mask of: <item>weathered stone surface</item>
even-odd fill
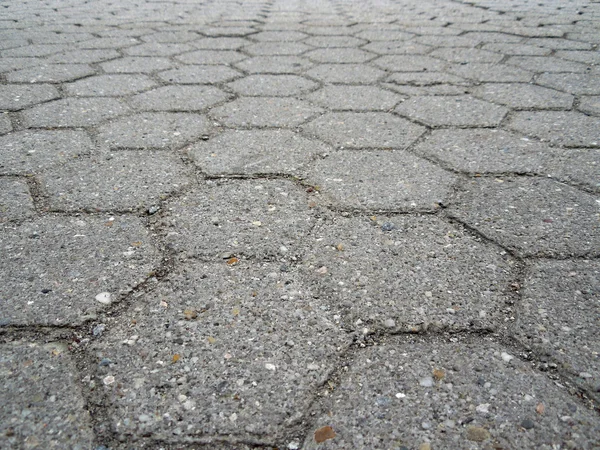
[[[278,180],[256,180],[254,181],[210,182],[196,192],[180,197],[169,205],[165,220],[168,228],[167,240],[174,249],[181,253],[219,258],[226,254],[248,257],[267,257],[271,258],[298,254],[300,243],[317,221],[308,205],[308,199],[301,189],[290,182]]]
[[[513,114],[507,126],[512,129],[521,133],[539,138],[544,141],[552,143],[572,147],[596,147],[600,146],[600,119],[577,112],[571,111],[524,111]]]
[[[325,154],[331,149],[321,142],[307,139],[289,130],[228,130],[223,133],[214,137],[207,141],[199,141],[188,150],[190,156],[203,172],[212,176],[235,175],[281,174],[298,175],[301,168],[305,166],[318,154]]]
[[[356,111],[375,110],[386,111],[391,109],[403,98],[388,91],[372,86],[353,86],[329,85],[306,96],[308,100],[323,107],[335,110],[351,110]]]
[[[137,95],[131,98],[131,105],[137,109],[148,111],[201,111],[226,100],[231,96],[217,88],[212,86],[195,86],[187,85],[185,86],[165,86],[146,92]]]
[[[149,207],[158,203],[169,195],[186,187],[190,182],[189,172],[177,155],[159,152],[135,151],[120,151],[114,153],[78,159],[45,171],[40,178],[41,187],[48,196],[48,203],[51,210],[66,211],[84,210],[89,211],[131,211]]]
[[[3,406],[0,410],[0,446],[7,449],[28,448],[60,449],[69,448],[76,450],[84,450],[93,446],[94,437],[90,415],[86,408],[79,384],[78,373],[66,345],[59,343],[40,344],[22,341],[1,344],[0,349],[2,356],[0,363],[0,380],[3,388],[0,392],[0,398]]]
[[[159,259],[148,233],[137,218],[104,216],[64,217],[46,216],[18,226],[5,225],[0,232],[0,245],[3,250],[3,257],[0,261],[0,296],[3,306],[1,314],[4,325],[77,325],[94,316],[107,305],[96,298],[99,294],[109,293],[108,300],[104,296],[104,301],[118,302],[121,297],[146,278],[157,267]]]
[[[305,78],[295,75],[264,75],[258,74],[249,76],[229,83],[228,85],[236,94],[247,96],[295,96],[318,87],[316,83]]]
[[[509,111],[505,108],[466,95],[464,96],[417,96],[399,104],[394,111],[399,114],[419,121],[432,126],[491,126],[498,125]]]
[[[9,85],[0,86],[0,110],[17,111],[38,103],[42,103],[59,97],[59,94],[55,87],[50,85]]]
[[[545,86],[557,89],[569,93],[577,95],[600,95],[600,87],[597,82],[598,76],[594,74],[583,74],[575,73],[561,74],[545,73],[536,78],[536,83]]]
[[[108,119],[114,118],[128,113],[130,109],[125,103],[118,99],[108,98],[65,98],[36,106],[23,112],[23,116],[25,124],[30,127],[86,127],[96,125]]]
[[[119,97],[132,94],[152,88],[157,85],[154,81],[145,75],[130,75],[125,74],[121,75],[101,75],[87,78],[64,86],[65,91],[70,95],[75,96],[103,96],[115,96]]]
[[[9,117],[5,114],[0,114],[0,134],[8,133],[8,132],[12,131],[12,125]]]
[[[309,60],[298,56],[256,56],[244,60],[235,64],[234,66],[251,74],[258,73],[285,74],[296,74],[301,72],[313,65]]]
[[[437,209],[440,204],[444,204],[455,178],[434,164],[403,151],[390,151],[360,152],[352,151],[338,151],[315,163],[308,177],[309,182],[317,186],[322,193],[334,206],[349,209],[401,211],[429,211]]]
[[[466,449],[494,445],[506,448],[551,448],[561,442],[569,442],[580,448],[592,448],[597,442],[597,421],[592,412],[576,403],[565,388],[510,354],[511,350],[487,338],[461,339],[449,342],[436,338],[426,339],[410,337],[393,337],[383,343],[360,351],[322,409],[331,413],[319,417],[307,437],[303,448],[314,449],[370,448],[375,449],[400,448],[455,448]],[[337,436],[317,446],[314,432],[322,426],[331,426]],[[540,414],[535,411],[541,403],[544,412]],[[501,355],[512,357],[507,364]]]
[[[225,65],[189,65],[165,71],[158,74],[159,78],[167,82],[182,84],[209,84],[225,82],[243,76],[240,72],[233,69]]]
[[[463,230],[452,226],[433,216],[399,216],[391,217],[336,219],[333,224],[325,225],[317,229],[302,262],[302,272],[312,291],[326,302],[347,328],[375,330],[389,328],[402,331],[423,331],[429,329],[493,329],[503,315],[505,304],[511,297],[509,285],[514,276],[515,263],[497,248],[474,238]],[[386,326],[386,321],[391,319],[394,323]]]
[[[94,70],[87,64],[46,64],[35,67],[23,69],[8,73],[6,77],[9,82],[38,83],[56,83],[70,81],[90,75],[94,74]]]
[[[600,96],[588,96],[586,97],[581,97],[578,109],[583,112],[594,115],[600,116]]]
[[[519,109],[527,109],[531,108],[542,109],[570,109],[573,103],[573,96],[551,89],[529,84],[502,83],[492,84],[490,83],[479,86],[472,91],[474,95],[488,101]]]
[[[35,212],[33,202],[26,182],[22,179],[14,179],[2,177],[0,180],[0,223],[12,220],[18,220],[27,218],[33,216]]]
[[[209,130],[208,120],[202,115],[189,113],[159,112],[155,113],[142,113],[122,118],[99,128],[99,140],[111,148],[133,148],[137,149],[152,148],[164,148],[183,145],[199,138]]]
[[[312,106],[308,103],[301,100],[290,98],[268,97],[241,97],[233,101],[224,105],[211,110],[211,116],[226,126],[259,127],[294,127],[299,125],[322,111],[320,108]]]
[[[287,428],[303,419],[317,387],[326,381],[351,339],[321,312],[322,303],[311,295],[294,274],[281,271],[277,263],[245,262],[230,267],[224,261],[219,263],[190,262],[174,271],[153,294],[137,299],[127,317],[97,349],[98,360],[107,359],[116,363],[96,369],[97,378],[114,377],[115,385],[102,386],[114,428],[118,435],[136,437],[142,435],[173,439],[173,427],[182,431],[174,438],[180,441],[188,437],[202,437],[208,433],[238,439],[246,437],[266,443],[284,435]],[[127,388],[124,395],[115,395],[119,385]],[[159,306],[157,298],[165,298],[169,306]],[[121,341],[130,340],[136,336],[131,345],[123,345]]]
[[[341,112],[339,113],[328,113],[307,124],[303,128],[306,133],[315,135],[327,142],[341,148],[374,148],[387,149],[391,148],[402,149],[406,148],[420,136],[425,131],[424,127],[412,123],[406,120],[387,113],[375,112],[363,113]]]
[[[124,57],[122,58],[103,63],[100,65],[105,72],[112,73],[151,73],[159,70],[163,70],[171,68],[173,64],[169,59],[157,57]]]
[[[522,297],[515,325],[515,332],[523,344],[547,355],[561,365],[561,369],[571,375],[575,381],[586,385],[593,393],[600,380],[600,365],[596,349],[600,344],[595,328],[595,323],[600,311],[600,307],[596,301],[600,286],[600,264],[594,260],[560,261],[542,260],[533,262],[527,273],[523,286]]]
[[[355,64],[321,64],[307,71],[307,75],[326,83],[371,83],[376,81],[385,75],[384,71],[374,67]]]
[[[528,178],[502,179],[482,178],[471,181],[450,208],[451,214],[481,232],[486,236],[522,255],[553,256],[588,255],[597,255],[600,248],[600,230],[597,225],[599,210],[598,203],[594,197],[571,187],[546,179]]]
[[[60,130],[41,130],[37,131],[23,131],[9,134],[0,138],[0,175],[23,175],[37,173],[46,168],[56,165],[61,165],[72,159],[89,154],[92,148],[92,143],[88,135],[83,131]]]

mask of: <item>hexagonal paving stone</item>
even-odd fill
[[[349,36],[313,36],[309,38],[304,40],[303,43],[308,44],[312,46],[321,48],[340,47],[357,47],[367,43],[367,41],[363,39],[358,38]]]
[[[126,117],[100,127],[99,132],[99,139],[105,143],[111,148],[163,148],[182,145],[197,139],[209,130],[209,122],[205,117],[198,114],[186,113],[174,113],[162,112],[160,113],[142,113]]]
[[[311,229],[316,221],[308,206],[308,199],[301,189],[289,181],[275,180],[255,180],[249,181],[225,183],[210,181],[203,189],[179,198],[170,205],[165,221],[167,226],[167,240],[173,249],[193,255],[220,257],[223,253],[253,257],[279,258],[285,255],[296,255],[301,241]]]
[[[56,165],[60,165],[74,158],[89,154],[92,148],[92,143],[88,135],[82,131],[60,130],[42,130],[38,131],[22,131],[0,137],[0,175],[21,175],[37,173],[46,168]]]
[[[244,46],[249,44],[251,41],[242,38],[230,37],[218,37],[216,38],[204,38],[197,40],[192,43],[193,46],[199,49],[218,50],[236,50]]]
[[[600,364],[597,352],[600,342],[596,332],[597,319],[600,315],[600,306],[596,300],[600,289],[600,263],[596,261],[577,260],[573,261],[560,261],[543,260],[533,262],[527,272],[527,276],[523,284],[522,296],[514,329],[520,341],[529,348],[533,348],[561,364],[561,369],[569,373],[581,384],[585,384],[594,393],[600,385]]]
[[[193,50],[193,47],[188,44],[174,43],[157,43],[153,42],[151,43],[146,43],[129,47],[124,50],[125,54],[133,56],[169,56],[176,55]]]
[[[254,44],[244,47],[244,51],[251,55],[298,55],[314,48],[299,42],[264,42],[262,43]]]
[[[148,435],[157,438],[164,436],[183,442],[189,437],[203,437],[208,433],[227,436],[233,441],[247,439],[272,445],[285,434],[288,427],[303,419],[317,388],[327,380],[352,338],[327,319],[320,305],[290,272],[282,272],[278,263],[243,263],[233,267],[220,263],[191,262],[178,268],[149,295],[138,299],[124,319],[97,349],[98,356],[119,363],[97,368],[97,377],[113,376],[118,383],[129,387],[123,396],[115,395],[113,385],[104,388],[106,402],[115,431],[124,436]],[[168,307],[159,307],[158,298],[167,300]],[[183,432],[173,435],[174,425]],[[162,417],[179,418],[174,423]],[[131,341],[132,345],[122,345],[123,340]],[[183,377],[184,382],[173,382]]]
[[[421,96],[413,97],[398,105],[395,110],[399,114],[422,122],[432,126],[491,126],[498,125],[509,111],[505,108],[466,95],[462,96]]]
[[[472,48],[441,48],[435,50],[427,55],[430,56],[451,62],[460,63],[467,63],[471,62],[478,63],[498,63],[502,60],[504,56],[493,52]]]
[[[552,158],[547,161],[544,172],[550,176],[558,179],[567,181],[572,184],[582,185],[589,189],[600,192],[600,148],[576,148],[562,149],[556,148],[552,150]]]
[[[211,111],[211,115],[226,126],[283,127],[292,127],[297,126],[316,114],[322,112],[321,108],[313,107],[308,103],[303,101],[291,98],[265,97],[242,97],[231,102],[216,108]]]
[[[89,158],[80,158],[65,165],[45,171],[40,177],[40,185],[47,195],[50,209],[57,211],[75,211],[79,210],[90,211],[132,211],[148,207],[187,186],[190,182],[189,171],[178,156],[163,152],[130,151],[120,151],[113,154],[96,156]]]
[[[600,95],[600,86],[598,82],[598,75],[592,74],[581,74],[575,73],[559,74],[545,73],[536,78],[536,83],[545,86],[553,88],[569,93],[577,95]]]
[[[528,135],[534,136],[546,141],[556,144],[574,147],[596,147],[600,146],[600,119],[577,112],[573,111],[525,111],[515,113],[506,125],[510,128]]]
[[[577,61],[585,63],[591,65],[596,65],[600,64],[600,53],[596,51],[556,51],[554,56],[561,58],[573,61]]]
[[[250,75],[246,77],[227,84],[233,91],[241,95],[252,96],[294,96],[315,88],[319,86],[314,82],[302,77],[295,75]]]
[[[386,111],[392,109],[403,97],[373,86],[341,86],[337,85],[333,86],[329,85],[306,96],[307,99],[314,103],[327,108],[337,110],[353,110],[357,111],[366,110],[375,110]]]
[[[578,108],[579,110],[589,114],[596,115],[600,115],[600,96],[589,96],[585,97],[581,97]]]
[[[511,179],[495,179],[487,178],[475,179],[466,185],[450,209],[451,214],[475,228],[489,238],[524,256],[594,255],[600,253],[600,231],[598,225],[599,206],[595,198],[572,187],[549,180],[528,177]]]
[[[294,74],[301,72],[305,70],[313,64],[310,61],[304,58],[296,56],[256,56],[244,60],[235,64],[235,66],[251,74],[260,73],[285,74],[285,73]]]
[[[457,170],[472,173],[504,173],[508,172],[525,173],[542,173],[549,156],[550,149],[545,145],[502,130],[478,129],[445,129],[443,130],[434,130],[429,136],[414,147],[413,151],[421,155],[441,161],[445,164]]]
[[[68,84],[63,85],[63,89],[65,89],[66,93],[75,96],[123,96],[132,94],[146,90],[155,86],[157,83],[147,76],[138,74],[134,75],[122,74],[116,75],[102,75],[91,77]]]
[[[54,63],[67,64],[89,64],[98,63],[120,57],[120,53],[112,49],[97,49],[91,50],[84,50],[70,51],[53,55],[46,58],[46,61]]]
[[[352,48],[327,48],[323,49],[317,49],[310,51],[305,54],[306,57],[316,62],[323,63],[363,63],[376,57],[378,55],[358,49]]]
[[[551,54],[552,50],[543,48],[533,45],[513,43],[487,43],[481,47],[482,49],[499,53],[506,55],[525,56],[545,56]]]
[[[7,81],[12,82],[35,83],[45,83],[43,82],[57,83],[71,81],[91,75],[95,73],[93,68],[86,64],[45,64],[39,66],[27,68],[8,73],[6,76]]]
[[[256,34],[252,35],[252,39],[259,41],[272,42],[284,42],[295,41],[302,40],[308,36],[304,33],[296,31],[264,31]]]
[[[141,40],[147,42],[175,43],[182,42],[187,42],[192,41],[199,38],[199,34],[189,31],[164,31],[162,32],[158,32],[145,35],[141,37]]]
[[[214,84],[229,81],[242,76],[242,73],[227,66],[223,65],[189,65],[165,71],[158,74],[158,77],[167,82],[182,84]]]
[[[5,114],[0,114],[0,134],[8,133],[8,132],[12,131],[12,125],[9,117]]]
[[[127,217],[90,216],[80,217],[64,217],[46,216],[16,227],[5,226],[0,233],[0,243],[4,255],[0,262],[0,296],[3,306],[0,316],[4,325],[46,325],[51,326],[78,325],[91,318],[108,303],[115,302],[141,282],[157,267],[160,257],[152,246],[150,236],[139,219]],[[98,295],[104,293],[111,295]]]
[[[0,397],[3,407],[0,411],[0,446],[7,449],[26,448],[35,448],[54,449],[63,448],[80,449],[93,447],[94,435],[91,420],[81,393],[79,375],[66,346],[60,343],[40,344],[22,341],[1,344],[0,349],[2,356],[0,363],[0,381],[3,387]]]
[[[307,71],[306,74],[316,79],[326,83],[371,83],[375,82],[384,76],[385,72],[369,65],[355,64],[321,64]]]
[[[362,49],[367,50],[380,55],[411,55],[425,54],[431,51],[431,47],[412,41],[375,41],[361,47]]]
[[[100,64],[100,65],[105,72],[112,73],[151,73],[159,70],[163,70],[171,68],[173,64],[169,59],[157,57],[122,57],[124,58],[117,59]]]
[[[139,94],[131,98],[131,105],[137,109],[151,111],[200,111],[231,98],[230,95],[213,86],[170,86],[160,87],[151,91]]]
[[[483,82],[529,82],[532,80],[534,73],[530,71],[516,67],[513,67],[501,64],[477,63],[469,63],[465,64],[455,64],[446,66],[445,71],[465,78]]]
[[[56,88],[50,85],[2,85],[0,88],[0,110],[4,110],[15,111],[20,110],[32,105],[52,100],[60,96]]]
[[[354,36],[371,41],[405,41],[410,39],[414,37],[414,34],[403,31],[397,30],[390,30],[381,29],[377,30],[367,30],[359,32]]]
[[[509,58],[506,62],[507,65],[513,65],[528,70],[536,72],[551,72],[586,73],[590,68],[585,64],[572,61],[568,61],[558,58],[550,56],[545,56],[541,57],[535,56],[514,56]]]
[[[451,342],[439,338],[427,339],[410,336],[392,337],[382,344],[369,347],[360,352],[322,408],[325,412],[316,420],[302,448],[326,450],[352,448],[386,449],[401,448],[421,449],[525,448],[552,448],[568,441],[575,448],[594,448],[598,434],[597,418],[561,385],[527,363],[513,356],[512,351],[486,337],[467,338],[457,337]],[[314,433],[324,426],[332,427],[337,436],[317,446]],[[543,414],[536,413],[536,408],[546,410]]]
[[[21,47],[5,50],[1,52],[2,57],[41,57],[51,55],[65,50],[68,48],[63,44],[34,44]]]
[[[402,151],[379,151],[373,152],[339,151],[321,160],[317,161],[310,170],[308,181],[318,186],[325,198],[336,206],[348,209],[403,211],[409,210],[413,211],[434,210],[445,201],[456,178],[432,163]]]
[[[308,133],[313,134],[337,147],[350,148],[395,148],[402,149],[407,147],[425,132],[425,128],[387,113],[374,112],[364,113],[342,112],[338,113],[328,113],[307,124],[302,128]]]
[[[212,138],[208,141],[200,141],[189,149],[189,154],[204,173],[213,176],[232,174],[254,175],[261,174],[295,174],[318,154],[327,152],[331,149],[319,141],[311,141],[289,130],[228,130],[223,133]]]
[[[176,57],[177,60],[187,64],[196,64],[200,65],[205,64],[228,64],[246,59],[248,57],[240,52],[224,50],[198,50],[193,52],[183,54]]]
[[[560,109],[570,109],[573,103],[573,96],[554,90],[530,84],[500,83],[493,84],[480,85],[471,91],[476,96],[486,100],[508,106],[513,108]]]
[[[387,55],[379,58],[373,62],[374,65],[386,70],[396,72],[418,72],[429,71],[427,72],[443,71],[447,63],[438,59],[432,58],[428,56],[416,55]]]
[[[29,127],[79,127],[92,126],[108,119],[120,116],[129,112],[130,108],[120,100],[112,98],[66,98],[39,105],[22,113],[25,125]]]
[[[333,224],[325,225],[317,229],[302,262],[302,274],[313,294],[327,302],[330,314],[339,316],[347,329],[390,330],[404,332],[408,331],[484,329],[494,328],[505,313],[505,302],[511,299],[510,284],[515,275],[516,263],[497,248],[486,244],[435,216],[413,216],[402,215],[393,217],[377,217],[376,221],[365,218],[336,219]]]
[[[2,177],[0,180],[0,223],[12,220],[21,220],[33,216],[35,212],[35,210],[28,186],[23,179],[14,179]]]
[[[442,72],[398,72],[390,75],[386,80],[386,81],[402,85],[427,86],[444,86],[449,84],[468,85],[470,82],[460,77]]]

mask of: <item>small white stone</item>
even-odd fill
[[[400,399],[405,398],[406,398],[406,394],[402,393],[399,393],[395,394],[396,398]]]
[[[115,380],[114,376],[110,375],[108,375],[103,379],[103,383],[106,385],[114,384]]]
[[[385,320],[384,324],[387,328],[391,328],[395,327],[396,324],[394,319],[393,319],[390,318]]]
[[[97,294],[95,298],[97,301],[103,304],[109,304],[112,302],[111,295],[111,294],[107,292],[104,292]]]
[[[486,404],[488,403],[484,404],[481,404],[476,407],[476,411],[479,413],[487,414],[489,411],[490,404]]]
[[[237,419],[237,415],[236,413],[232,413],[230,417],[229,416],[229,420],[232,422],[235,422]]]
[[[178,395],[178,400],[181,402],[185,402],[187,400],[187,396],[183,394],[179,394],[181,395]]]
[[[425,377],[419,381],[419,384],[424,387],[432,387],[434,384],[433,378],[431,377]]]
[[[515,357],[505,352],[502,352],[501,355],[502,360],[507,363],[509,363]]]
[[[266,369],[271,371],[275,371],[276,370],[276,366],[275,365],[270,363],[266,363],[265,366]]]
[[[300,447],[300,443],[297,441],[290,441],[292,442],[288,443],[287,448],[290,450],[298,450]]]

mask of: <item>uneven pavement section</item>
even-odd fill
[[[600,284],[600,3],[587,1],[479,0],[251,0],[29,1],[4,0],[0,14],[0,448],[5,449],[151,450],[348,449],[514,449],[567,450],[600,448]]]

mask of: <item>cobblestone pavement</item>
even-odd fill
[[[4,0],[0,13],[0,449],[161,449],[533,449],[600,449],[600,3],[583,0],[236,0]]]

